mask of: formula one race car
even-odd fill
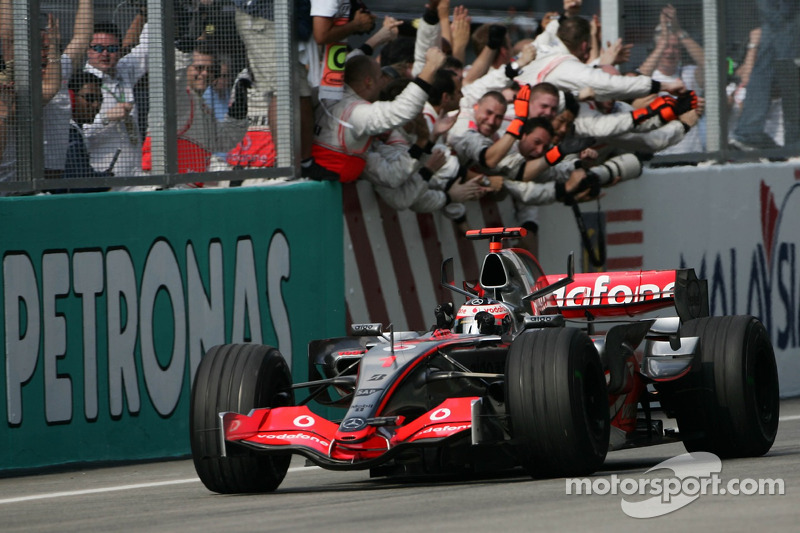
[[[523,237],[523,228],[491,228],[467,232],[467,238],[491,240],[476,284],[454,284],[452,259],[442,264],[442,284],[467,300],[457,310],[449,303],[436,307],[436,325],[429,332],[396,332],[379,324],[353,324],[351,336],[309,342],[309,382],[294,384],[285,360],[274,347],[249,344],[215,346],[204,356],[196,374],[191,397],[191,448],[197,474],[208,489],[221,493],[274,491],[282,481],[294,453],[324,468],[335,470],[369,469],[372,475],[401,475],[523,467],[533,477],[587,476],[602,467],[607,451],[682,440],[688,451],[705,450],[723,457],[764,455],[770,448],[777,432],[779,408],[777,370],[772,346],[763,324],[751,316],[708,316],[707,286],[691,269],[574,274],[571,255],[566,275],[544,275],[534,256],[522,249],[502,247],[502,240]],[[656,406],[677,421],[679,432],[663,429],[662,420],[651,415]],[[674,307],[678,316],[635,319],[667,307]],[[307,389],[308,397],[296,403],[295,390]],[[332,420],[320,414],[338,410],[344,414]]]

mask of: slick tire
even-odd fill
[[[200,479],[209,490],[222,494],[269,492],[274,491],[285,477],[291,458],[291,454],[271,455],[256,452],[235,444],[228,443],[223,457],[219,412],[234,412],[246,414],[255,408],[285,406],[295,404],[291,388],[292,378],[286,361],[276,348],[254,344],[217,345],[208,351],[198,367],[192,389],[190,409],[190,441],[194,465]]]
[[[724,316],[702,318],[689,321],[681,328],[681,336],[700,336],[699,373],[694,389],[684,394],[676,416],[686,451],[707,451],[724,458],[760,456],[769,451],[777,433],[780,403],[777,369],[773,348],[763,324],[756,318],[749,316]]]
[[[509,350],[506,367],[506,399],[513,445],[520,463],[532,477],[569,477],[590,475],[603,465],[608,449],[610,428],[607,389],[600,358],[590,338],[583,331],[572,328],[560,328],[525,332],[516,339]]]

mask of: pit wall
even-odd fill
[[[189,452],[189,404],[191,379],[204,352],[213,345],[229,342],[255,342],[276,345],[290,361],[297,380],[307,380],[306,345],[310,339],[340,335],[344,321],[341,190],[336,184],[298,183],[254,188],[44,196],[2,199],[2,323],[3,364],[0,368],[4,422],[0,427],[0,472],[67,463],[130,460],[182,456]]]
[[[607,245],[606,270],[672,269],[689,266],[709,282],[711,314],[751,314],[763,320],[775,347],[782,397],[800,396],[800,282],[798,250],[800,239],[800,162],[647,169],[639,179],[607,189],[598,214],[596,201],[580,205],[590,234],[595,239],[599,222],[604,227]],[[367,183],[342,188],[345,208],[345,277],[348,321],[393,323],[395,330],[429,328],[434,321],[433,310],[438,302],[463,300],[446,294],[439,286],[441,259],[453,256],[456,263],[456,280],[477,278],[477,264],[489,248],[487,242],[458,239],[452,223],[440,215],[394,212],[376,197]],[[540,207],[539,259],[546,273],[565,272],[568,254],[575,251],[577,271],[593,269],[582,247],[573,212],[561,205]],[[509,199],[497,203],[488,201],[468,207],[468,227],[517,226]]]

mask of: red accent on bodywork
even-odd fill
[[[629,392],[623,396],[613,396],[609,398],[609,403],[612,411],[616,408],[615,403],[622,399],[621,404],[615,412],[610,413],[612,425],[628,433],[630,433],[636,430],[637,412],[637,406],[639,398],[644,390],[645,386],[643,381],[638,373],[633,373],[631,387]]]
[[[311,412],[307,406],[256,409],[249,415],[227,413],[223,419],[223,424],[226,440],[233,441],[246,441],[261,445],[280,446],[303,446],[327,455],[337,429],[337,425]]]
[[[419,365],[426,361],[429,353],[441,350],[457,342],[460,336],[454,335],[454,340],[451,342],[444,342],[436,344],[423,354],[419,354],[413,362],[404,368],[401,374],[398,375],[384,393],[381,401],[376,412],[378,416],[383,416],[383,411],[386,405],[392,397],[395,390],[412,371]]]
[[[385,438],[378,435],[374,435],[367,441],[358,443],[357,445],[349,445],[345,442],[335,441],[330,454],[331,458],[343,461],[349,461],[356,462],[375,458],[384,454],[389,448],[388,442]]]
[[[584,310],[590,310],[594,316],[631,316],[674,305],[674,287],[676,276],[676,270],[658,271],[590,273],[576,274],[573,282],[549,295],[540,311],[542,314],[561,313],[567,318],[584,318]],[[553,283],[564,277],[562,274],[545,276],[546,284]]]
[[[407,425],[399,428],[392,440],[393,445],[403,442],[413,442],[424,439],[443,438],[471,429],[471,412],[472,402],[480,399],[477,397],[466,397],[462,398],[451,398],[445,401],[427,413],[419,417]]]

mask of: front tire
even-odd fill
[[[208,351],[198,367],[192,388],[190,412],[190,442],[195,469],[202,482],[209,490],[220,493],[249,493],[274,491],[285,477],[291,458],[291,454],[267,455],[230,443],[226,447],[227,456],[222,456],[219,413],[227,411],[246,414],[255,408],[286,406],[295,404],[291,388],[292,380],[288,365],[278,350],[269,346],[253,344],[217,345]]]
[[[506,370],[506,391],[512,438],[518,459],[524,468],[534,477],[566,477],[590,475],[602,466],[608,449],[610,427],[607,388],[599,356],[590,338],[582,331],[571,327],[525,332],[513,342],[508,355]]]
[[[746,457],[763,455],[771,448],[777,432],[780,406],[778,377],[773,348],[763,324],[752,316],[704,317],[687,322],[681,329],[682,336],[700,336],[699,385],[683,397],[675,414],[686,451],[707,451],[722,457]]]

